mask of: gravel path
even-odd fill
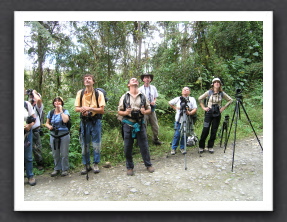
[[[153,173],[149,173],[142,163],[135,163],[135,176],[126,176],[126,168],[122,165],[109,168],[101,168],[101,172],[98,174],[89,173],[89,180],[86,180],[86,176],[82,176],[77,172],[65,177],[50,177],[49,172],[46,172],[42,175],[36,177],[37,181],[37,185],[32,187],[25,182],[24,201],[134,201],[263,201],[263,153],[256,137],[236,142],[235,159],[233,172],[231,172],[233,147],[231,141],[224,154],[224,148],[214,147],[215,153],[210,155],[206,150],[200,157],[195,148],[187,148],[186,163],[187,169],[185,169],[184,155],[177,151],[176,155],[169,155],[155,159],[152,162],[156,171]],[[260,141],[263,147],[263,139],[260,135]]]

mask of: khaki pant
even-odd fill
[[[159,140],[158,136],[159,130],[158,122],[157,118],[156,113],[154,110],[153,112],[150,112],[152,113],[148,115],[144,115],[144,119],[146,127],[146,129],[149,124],[150,124],[152,129],[153,135],[153,141],[157,141]]]

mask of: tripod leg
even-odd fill
[[[239,114],[239,105],[237,108],[236,116],[235,125],[234,138],[233,151],[232,166],[232,173],[233,171],[234,160],[235,152],[236,138],[237,123]]]
[[[263,148],[257,135],[251,123],[251,121],[248,115],[247,114],[247,113],[241,101],[240,102],[240,103],[248,120],[249,123],[255,135],[260,146],[263,152]]]
[[[225,124],[224,122],[222,127],[221,134],[220,138],[221,137],[220,143],[220,147],[222,147],[222,142],[224,129],[224,124]]]
[[[226,123],[225,137],[225,140],[224,145],[227,145],[227,133],[228,127],[228,123]]]
[[[236,101],[236,105],[235,106],[233,115],[230,127],[227,139],[226,138],[226,142],[224,152],[225,153],[227,146],[227,145],[230,135],[233,123],[235,115],[236,112],[239,106],[238,103],[238,101]]]

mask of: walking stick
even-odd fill
[[[87,154],[87,150],[86,135],[86,121],[82,119],[84,130],[84,134],[83,138],[84,142],[84,154],[86,161],[85,167],[86,169],[86,173],[87,171],[86,176],[86,180],[90,179],[89,178],[88,173],[88,163]]]

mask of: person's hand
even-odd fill
[[[132,110],[129,106],[126,110],[126,115],[130,115]]]
[[[145,111],[145,109],[143,105],[140,110],[143,115],[144,115]]]
[[[210,109],[209,107],[205,107],[204,109],[207,113]]]
[[[64,112],[63,111],[62,105],[58,105],[60,112]]]

